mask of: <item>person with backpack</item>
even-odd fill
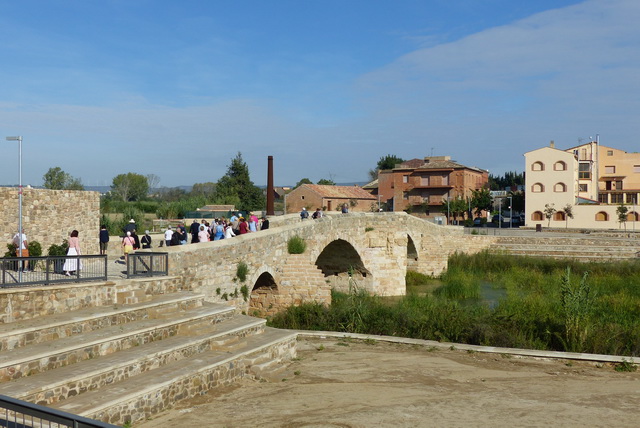
[[[309,218],[309,216],[308,212],[305,207],[303,207],[301,212],[300,213],[301,220],[305,220]]]
[[[317,219],[322,218],[323,214],[320,208],[317,208],[315,212],[313,213],[312,218],[313,219]]]

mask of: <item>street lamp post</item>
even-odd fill
[[[510,215],[510,228],[512,228],[513,224],[513,211],[512,200],[512,196],[509,196],[508,198],[510,202],[509,201]]]
[[[21,258],[22,254],[21,247],[23,243],[22,236],[23,225],[22,224],[22,198],[23,194],[22,181],[22,136],[10,136],[5,138],[8,141],[19,141],[19,202],[18,237],[19,241],[18,246],[18,257]],[[19,263],[19,277],[18,281],[22,283],[22,270],[21,268],[23,265]]]

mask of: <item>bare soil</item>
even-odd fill
[[[526,358],[406,345],[312,338],[299,340],[298,359],[269,381],[244,380],[233,386],[213,391],[209,394],[180,402],[176,407],[142,423],[135,423],[135,428],[182,427],[412,427],[632,427],[640,425],[640,372],[616,372],[610,364],[549,359]]]

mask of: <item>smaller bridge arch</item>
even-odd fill
[[[262,268],[255,274],[250,283],[249,298],[249,315],[267,316],[276,313],[279,308],[280,296],[279,288],[276,280],[270,269],[266,268]]]

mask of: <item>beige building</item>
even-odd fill
[[[608,229],[617,229],[622,226],[618,218],[617,209],[622,204],[627,205],[627,229],[636,228],[634,222],[639,221],[636,204],[640,199],[640,153],[628,153],[621,150],[599,145],[595,140],[588,143],[565,150],[556,149],[553,141],[549,146],[525,153],[526,173],[526,192],[525,224],[530,227],[539,224],[544,226],[557,227]],[[546,217],[545,212],[546,205],[557,210],[549,221]],[[568,215],[570,209],[573,219]]]
[[[372,195],[358,186],[346,186],[303,184],[286,195],[286,213],[295,213],[301,211],[303,207],[308,210],[313,211],[319,208],[326,211],[339,211],[344,204],[347,204],[349,211],[358,212],[367,212],[377,210],[378,202],[377,197]]]

